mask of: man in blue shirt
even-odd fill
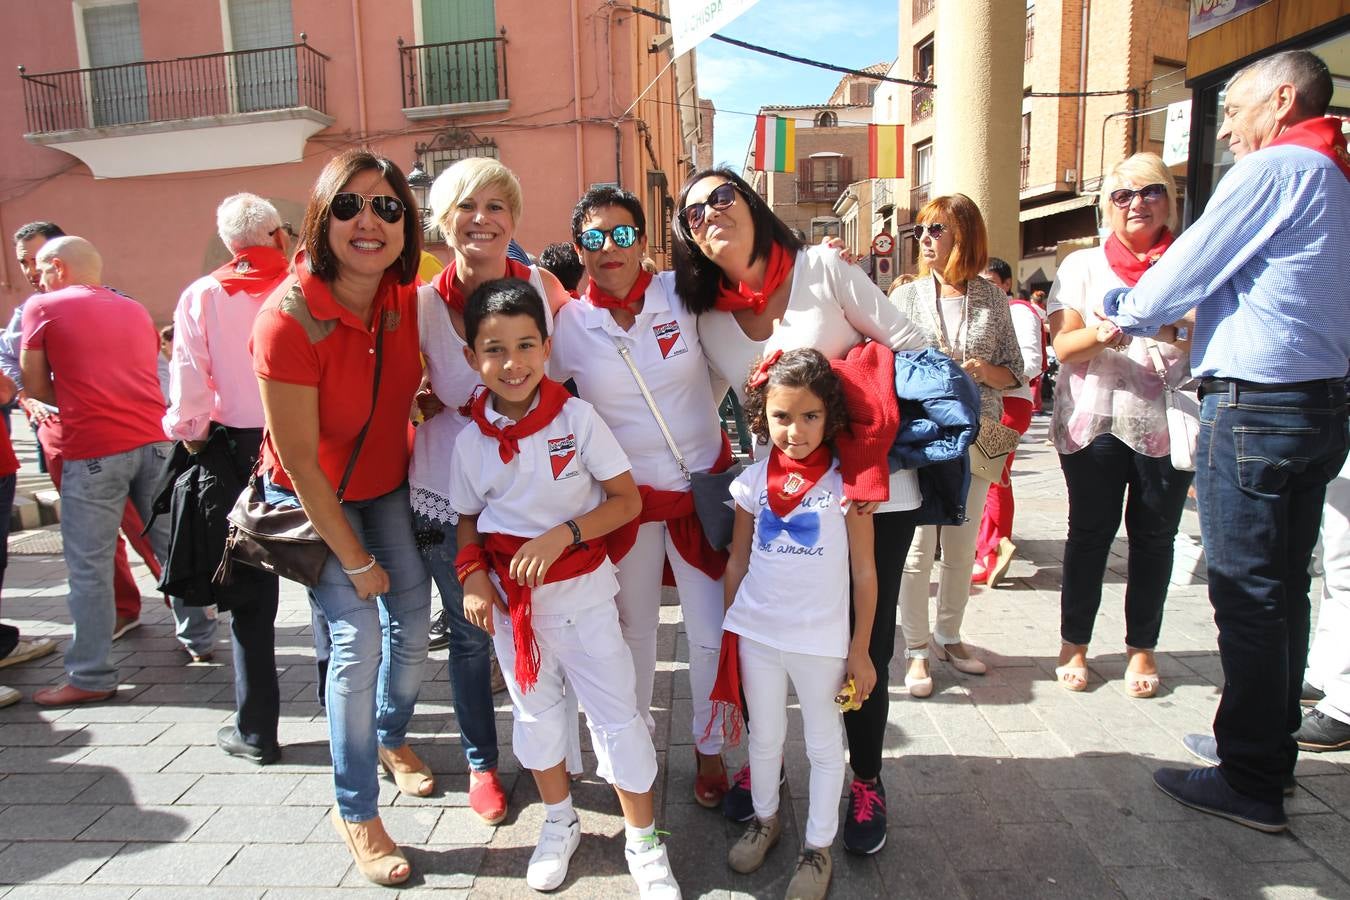
[[[1218,768],[1157,770],[1157,787],[1185,805],[1272,833],[1288,828],[1282,796],[1292,786],[1297,747],[1290,734],[1300,726],[1300,695],[1309,635],[1309,561],[1315,543],[1326,485],[1339,471],[1347,451],[1346,379],[1350,356],[1350,195],[1340,126],[1324,119],[1333,86],[1325,63],[1304,50],[1269,56],[1241,70],[1227,85],[1220,139],[1228,141],[1237,163],[1218,186],[1204,213],[1133,289],[1111,292],[1105,312],[1126,334],[1147,335],[1195,310],[1191,369],[1201,380],[1201,418],[1195,481],[1225,682],[1212,737],[1190,734],[1185,744],[1193,754]]]

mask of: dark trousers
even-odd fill
[[[1346,384],[1337,382],[1277,392],[1240,392],[1237,388],[1203,397],[1197,453],[1197,487],[1209,582],[1225,682],[1213,726],[1223,775],[1236,791],[1268,802],[1281,803],[1283,781],[1293,772],[1298,748],[1291,735],[1300,723],[1299,698],[1310,638],[1309,562],[1317,537],[1326,488],[1345,462],[1347,444]]]
[[[1069,498],[1068,535],[1065,546],[1061,593],[1061,637],[1067,644],[1090,645],[1095,619],[1101,603],[1102,585],[1111,545],[1120,525],[1123,511],[1128,541],[1127,582],[1125,597],[1126,646],[1150,650],[1157,646],[1172,567],[1174,543],[1192,474],[1175,470],[1168,457],[1145,457],[1110,434],[1097,437],[1092,443],[1075,453],[1059,455]]]
[[[917,524],[917,511],[874,513],[874,551],[877,580],[877,601],[869,648],[869,656],[876,672],[877,681],[872,693],[859,709],[845,713],[843,717],[848,743],[851,767],[857,779],[870,780],[880,776],[882,752],[889,711],[889,667],[894,654],[899,591],[903,567]]]
[[[3,595],[3,585],[8,556],[7,547],[11,513],[16,487],[17,477],[15,473],[5,476],[0,476],[0,599]],[[18,644],[20,633],[16,627],[0,624],[0,659],[9,655]]]

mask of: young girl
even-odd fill
[[[463,586],[466,620],[492,634],[514,708],[513,748],[522,766],[531,770],[546,810],[538,844],[527,869],[527,884],[539,891],[561,886],[581,834],[564,762],[568,730],[564,677],[586,709],[599,774],[615,786],[625,819],[627,863],[643,898],[679,898],[680,892],[655,829],[652,787],[658,767],[650,734],[636,706],[633,663],[617,621],[615,560],[624,554],[619,528],[632,543],[631,522],[642,506],[627,458],[595,410],[544,376],[550,350],[543,300],[527,282],[508,278],[482,284],[468,299],[464,313],[465,357],[488,389],[473,400],[468,411],[473,421],[456,439],[450,473],[450,502],[459,515],[457,573]]]
[[[726,631],[736,636],[740,678],[751,723],[748,749],[755,819],[729,854],[729,866],[742,874],[756,870],[780,836],[778,775],[786,733],[787,682],[790,677],[801,707],[807,753],[811,764],[805,845],[786,895],[795,898],[823,898],[828,889],[832,864],[829,850],[838,828],[838,808],[845,770],[842,718],[836,700],[851,679],[857,702],[867,699],[877,679],[867,651],[877,599],[871,517],[850,511],[829,441],[847,422],[841,385],[827,360],[814,349],[772,353],[760,363],[747,384],[746,413],[760,443],[771,442],[769,457],[746,469],[730,487],[737,514],[725,581]],[[849,629],[850,573],[852,578],[853,638]]]

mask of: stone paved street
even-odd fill
[[[1301,756],[1290,834],[1272,837],[1182,808],[1153,788],[1149,771],[1160,763],[1186,763],[1181,736],[1208,729],[1222,681],[1194,510],[1184,516],[1159,659],[1165,690],[1153,701],[1132,701],[1123,691],[1123,542],[1109,568],[1087,693],[1069,694],[1051,680],[1058,643],[1058,587],[1065,519],[1062,477],[1039,418],[1024,441],[1016,470],[1018,557],[1001,589],[975,591],[964,634],[993,664],[988,677],[964,676],[937,662],[935,695],[919,702],[905,695],[901,657],[892,666],[892,702],[884,778],[889,793],[890,831],[886,848],[871,859],[850,858],[836,844],[834,897],[1350,898],[1350,753]],[[220,640],[212,663],[189,666],[145,570],[137,569],[146,592],[144,625],[114,645],[123,685],[113,703],[45,712],[29,702],[33,690],[61,679],[61,656],[0,670],[0,682],[22,690],[24,702],[0,712],[0,898],[250,898],[528,896],[522,875],[543,815],[533,785],[511,758],[509,704],[497,706],[511,816],[500,828],[483,827],[467,809],[465,767],[449,697],[445,652],[432,653],[411,739],[440,779],[431,799],[404,797],[384,778],[380,803],[389,830],[408,850],[415,876],[400,892],[372,887],[359,876],[326,818],[332,798],[325,720],[316,702],[308,608],[301,590],[286,588],[276,632],[282,685],[284,761],[265,770],[222,755],[213,734],[232,714],[229,640]],[[756,876],[734,876],[724,858],[741,828],[693,804],[689,690],[679,609],[666,598],[656,699],[660,818],[685,897],[781,896],[791,872],[805,811],[807,768],[798,719],[790,732],[785,838]],[[50,538],[16,535],[5,585],[4,617],[29,635],[69,635],[64,565]],[[622,826],[612,792],[594,776],[589,754],[590,773],[575,792],[585,834],[560,897],[634,896],[622,857]]]

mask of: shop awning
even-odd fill
[[[1019,222],[1025,222],[1091,206],[1097,204],[1097,196],[1093,194],[1083,194],[1066,200],[1021,210],[1019,214]]]

